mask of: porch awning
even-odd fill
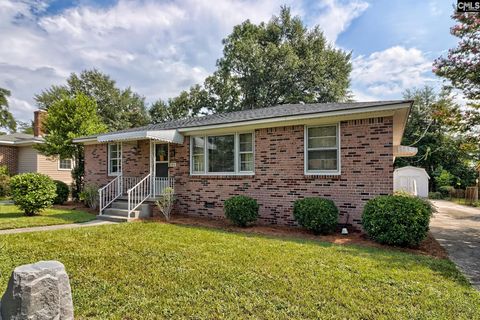
[[[173,128],[172,130],[168,130],[136,131],[116,133],[101,135],[98,137],[98,141],[101,142],[129,141],[135,140],[150,139],[166,142],[172,143],[183,144],[184,139],[183,135]]]
[[[394,146],[393,155],[396,157],[411,157],[416,155],[418,151],[418,149],[414,147],[399,145],[398,146]]]

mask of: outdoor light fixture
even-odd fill
[[[348,231],[347,227],[349,219],[349,215],[347,212],[347,218],[345,223],[343,227],[342,226],[341,234],[344,235],[348,235]]]

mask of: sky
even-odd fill
[[[121,88],[130,87],[146,98],[147,103],[172,97],[194,84],[200,83],[215,70],[215,63],[222,53],[222,39],[232,32],[232,27],[248,19],[255,23],[266,21],[279,12],[282,5],[289,6],[294,14],[300,16],[307,27],[320,26],[329,42],[342,49],[352,53],[351,89],[355,100],[362,101],[401,99],[403,90],[426,85],[440,87],[442,81],[431,73],[433,60],[458,43],[448,32],[452,24],[453,0],[258,0],[139,0],[135,1],[117,0],[0,0],[0,86],[11,91],[9,107],[17,120],[30,121],[36,108],[34,96],[50,86],[63,84],[70,73],[95,68],[111,76]]]

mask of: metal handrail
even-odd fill
[[[123,184],[122,175],[120,174],[115,178],[103,187],[98,190],[99,196],[99,215],[103,215],[103,210],[111,204],[117,198],[122,195],[123,191]]]
[[[134,186],[127,191],[128,201],[128,212],[127,217],[130,218],[132,212],[142,204],[146,200],[151,196],[151,174],[148,174]]]

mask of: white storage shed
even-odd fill
[[[429,180],[430,178],[425,169],[417,167],[409,166],[399,168],[394,171],[394,191],[405,191],[413,195],[426,198],[428,197],[429,189]]]

